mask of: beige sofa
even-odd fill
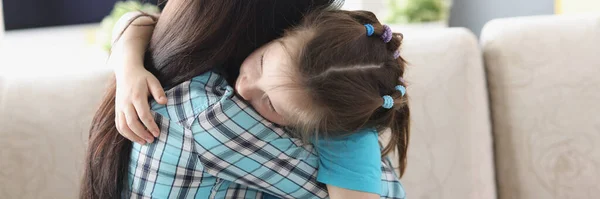
[[[412,114],[412,130],[408,169],[403,181],[409,198],[430,199],[444,198],[457,199],[532,198],[596,198],[600,195],[600,143],[600,95],[596,92],[600,87],[600,15],[581,16],[554,16],[501,19],[490,22],[483,31],[480,42],[466,29],[458,28],[405,32],[405,42],[402,52],[410,63],[408,77]],[[111,69],[96,67],[92,70],[70,70],[69,74],[55,74],[27,75],[29,70],[13,73],[0,73],[0,198],[76,198],[78,183],[90,119],[98,103]],[[58,60],[51,60],[53,64],[60,64]]]

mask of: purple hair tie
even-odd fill
[[[405,79],[404,81],[403,77],[399,77],[399,81],[403,83],[405,83]]]
[[[398,50],[397,49],[394,53],[393,57],[395,58],[393,59],[398,59],[400,56],[400,51]]]
[[[392,31],[390,27],[386,25],[383,25],[384,31],[382,35],[381,36],[381,37],[385,44],[386,43],[387,43],[391,41],[393,35]]]

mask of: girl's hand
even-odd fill
[[[166,104],[167,102],[163,88],[157,78],[149,72],[142,67],[128,67],[132,69],[121,73],[116,73],[117,75],[115,110],[116,116],[115,121],[117,130],[125,137],[130,140],[142,144],[153,142],[154,138],[159,136],[160,131],[151,113],[148,101],[149,94],[151,93],[154,99],[160,104]]]
[[[116,78],[115,120],[116,128],[123,136],[132,141],[142,144],[153,142],[154,138],[158,136],[160,131],[150,111],[150,107],[148,103],[149,92],[159,104],[166,104],[167,100],[161,85],[157,79],[149,72],[143,66],[145,52],[149,43],[156,22],[155,18],[144,16],[137,12],[132,12],[124,15],[114,27],[114,41],[107,64],[115,70]]]

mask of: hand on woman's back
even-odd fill
[[[120,72],[117,72],[115,108],[115,121],[117,130],[125,137],[130,140],[141,144],[150,143],[159,135],[160,131],[150,111],[150,107],[148,102],[148,98],[151,94],[156,101],[161,104],[166,104],[167,100],[161,85],[155,76],[146,70],[142,67],[129,67],[134,69]]]

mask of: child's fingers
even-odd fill
[[[154,137],[158,137],[159,135],[159,130],[158,126],[154,120],[154,119],[150,111],[150,108],[147,100],[137,100],[135,101],[134,102],[134,107],[141,121],[148,130]]]
[[[147,83],[151,94],[156,101],[160,104],[165,104],[167,103],[167,99],[164,91],[161,84],[160,83],[155,77],[152,77],[147,79]]]
[[[127,105],[124,109],[124,114],[126,121],[127,126],[132,130],[134,134],[142,138],[148,142],[149,143],[153,142],[154,138],[143,126],[140,121],[137,114],[132,105]]]
[[[118,132],[124,137],[133,142],[136,142],[142,145],[143,145],[147,142],[146,141],[133,133],[126,124],[125,117],[124,117],[122,112],[120,112],[116,114],[115,122]]]

